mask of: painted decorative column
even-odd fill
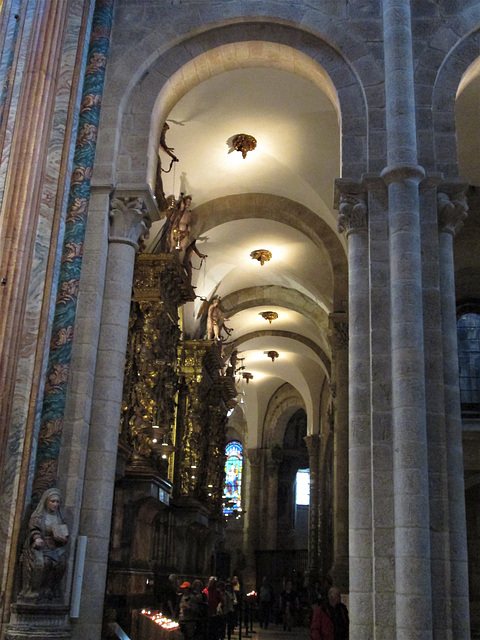
[[[369,313],[369,263],[366,196],[361,186],[337,179],[336,184],[340,197],[338,225],[340,231],[345,231],[348,241],[349,283],[349,445],[349,549],[350,557],[349,578],[350,610],[353,623],[351,633],[357,640],[370,640],[373,615],[372,573],[373,569],[372,550],[371,438],[370,429],[371,418],[370,407],[370,336]]]
[[[417,165],[415,106],[412,53],[412,33],[410,0],[384,0],[383,6],[385,54],[385,70],[387,157],[388,165],[381,174],[388,186],[390,263],[393,448],[394,488],[396,623],[397,640],[426,640],[432,637],[432,619],[428,461],[426,425],[425,374],[423,324],[421,245],[419,199],[419,184],[425,176],[423,169]]]
[[[29,53],[20,95],[15,125],[12,125],[13,134],[0,218],[0,307],[2,311],[0,318],[0,385],[2,392],[0,399],[0,470],[3,467],[10,422],[20,343],[31,271],[35,239],[38,224],[45,166],[54,110],[54,104],[62,57],[56,54],[61,51],[69,4],[61,0],[40,0],[37,4],[31,38],[28,44]]]
[[[319,459],[321,438],[319,434],[313,434],[305,437],[305,441],[307,446],[309,456],[310,488],[309,522],[308,527],[308,560],[307,573],[310,584],[318,577],[319,536],[319,487],[320,483],[319,464]]]
[[[110,517],[112,506],[123,386],[124,370],[135,254],[140,240],[146,233],[150,223],[144,198],[119,194],[112,198],[109,216],[109,245],[107,261],[106,276],[96,369],[82,508],[79,533],[88,537],[85,567],[85,579],[82,594],[80,617],[73,630],[73,638],[84,640],[97,640],[101,629],[110,532]]]
[[[344,593],[348,593],[348,478],[349,474],[348,465],[348,385],[348,325],[345,313],[330,314],[329,318],[333,331],[332,370],[332,378],[334,385],[333,407],[334,411],[334,529],[333,549],[334,557],[331,574],[337,587]]]
[[[452,595],[451,605],[452,625],[456,640],[469,640],[470,630],[466,528],[461,413],[459,390],[457,336],[453,252],[453,238],[462,227],[467,216],[468,207],[465,195],[466,185],[440,185],[438,195],[440,289],[441,296],[445,407],[447,442],[450,550],[451,591]]]

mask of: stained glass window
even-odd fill
[[[225,485],[223,499],[223,514],[230,514],[236,511],[241,511],[241,490],[242,472],[243,458],[242,453],[243,449],[241,443],[237,441],[231,441],[226,445],[225,454],[226,452],[225,473]]]

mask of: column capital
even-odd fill
[[[404,164],[395,164],[385,167],[380,174],[387,185],[394,183],[403,182],[407,180],[413,180],[420,184],[425,178],[426,174],[424,168],[419,165],[406,163]]]
[[[264,449],[254,448],[250,448],[247,452],[247,457],[250,465],[254,467],[258,467],[261,463],[263,459],[264,453]]]
[[[349,333],[347,313],[333,313],[329,315],[329,327],[332,340],[332,345],[336,351],[342,350],[348,348],[348,341]]]
[[[367,215],[368,211],[367,200],[367,194],[362,185],[354,184],[344,184],[337,181],[336,186],[338,193],[338,207],[339,211],[338,222],[338,230],[341,234],[344,230],[347,237],[352,233],[367,230]]]
[[[151,225],[151,221],[145,200],[142,196],[130,196],[122,197],[114,195],[110,200],[109,223],[109,242],[128,244],[138,250],[139,244],[144,238],[148,237],[148,231]]]
[[[319,455],[321,439],[321,436],[318,434],[311,434],[304,437],[304,440],[306,444],[308,451],[310,457],[314,457]]]
[[[468,205],[466,195],[467,185],[447,185],[439,185],[437,195],[438,219],[439,231],[451,234],[453,237],[457,234],[463,226],[468,214]]]

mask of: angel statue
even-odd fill
[[[216,298],[209,304],[207,315],[207,340],[221,340],[221,335],[222,328],[229,336],[229,331],[225,325],[225,321],[230,320],[224,314],[219,305],[220,299]]]

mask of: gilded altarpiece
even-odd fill
[[[138,254],[135,266],[126,358],[113,522],[109,559],[108,606],[122,602],[124,628],[128,628],[131,609],[156,606],[161,595],[161,588],[170,572],[185,573],[194,570],[200,574],[210,571],[210,559],[218,539],[223,536],[222,501],[223,493],[227,410],[235,404],[236,391],[233,376],[227,375],[221,342],[212,340],[182,340],[178,308],[195,297],[186,273],[175,254]],[[191,544],[191,532],[195,532],[196,545]]]
[[[177,364],[177,346],[180,336],[178,307],[196,297],[176,254],[137,254],[134,272],[124,379],[123,397],[110,551],[106,606],[123,612],[118,619],[124,629],[130,630],[131,610],[158,605],[158,591],[169,573],[177,568],[179,555],[176,548],[174,514],[171,508],[173,471],[175,462],[175,439],[176,403],[178,387]]]
[[[233,378],[223,375],[224,364],[220,345],[214,341],[208,340],[182,341],[178,348],[178,372],[181,378],[177,419],[177,441],[181,442],[174,480],[174,493],[182,500],[193,499],[207,508],[210,517],[220,517],[223,490],[227,412],[236,394]]]
[[[133,461],[146,457],[163,476],[168,473],[166,461],[171,458],[175,441],[175,400],[178,384],[176,369],[177,359],[177,345],[180,335],[178,307],[195,297],[182,268],[174,254],[144,255],[137,256],[135,269],[124,382],[123,405],[121,423],[121,441],[133,450]],[[161,457],[168,453],[167,458]]]

